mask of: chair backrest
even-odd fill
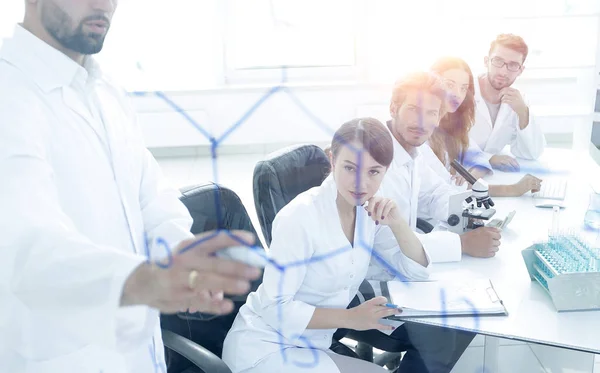
[[[253,226],[247,211],[236,193],[225,187],[211,182],[205,184],[182,188],[181,190],[182,195],[181,200],[188,209],[193,219],[193,224],[191,230],[192,234],[197,234],[208,231],[218,229],[227,229],[244,230],[249,231],[256,235],[256,231]],[[261,244],[257,239],[257,245]]]
[[[315,186],[320,185],[330,172],[330,162],[324,151],[320,147],[313,145],[294,145],[269,154],[266,159],[257,163],[254,170],[253,181],[253,187],[254,201],[259,220],[266,244],[270,246],[272,223],[277,213],[294,198],[299,194]]]
[[[193,219],[192,233],[197,234],[207,231],[219,229],[236,230],[245,230],[257,235],[247,211],[236,193],[229,189],[214,183],[208,183],[180,189],[182,195],[181,200],[188,209]],[[185,337],[204,347],[216,355],[221,357],[224,339],[232,324],[240,307],[246,302],[246,296],[230,297],[234,302],[234,311],[230,314],[217,317],[200,313],[191,314],[187,313],[180,313],[173,315],[161,315],[161,323],[163,328]],[[190,364],[187,360],[169,351],[168,356],[169,372],[181,372]],[[251,291],[255,291],[262,282],[262,277],[252,283]],[[260,240],[256,239],[256,245],[261,246]]]

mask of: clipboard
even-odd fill
[[[442,281],[422,282],[405,282],[393,281],[381,283],[382,295],[386,297],[390,303],[397,305],[403,310],[401,315],[387,317],[392,320],[404,320],[410,318],[443,317],[503,316],[507,316],[508,312],[502,300],[497,293],[489,279],[478,279],[476,280]]]

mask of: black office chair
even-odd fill
[[[294,145],[269,154],[266,159],[258,162],[255,167],[253,177],[254,202],[266,244],[270,246],[272,223],[277,213],[286,205],[299,194],[313,187],[320,185],[330,172],[330,163],[328,158],[320,147],[313,145]]]
[[[253,183],[254,201],[266,244],[270,244],[272,237],[271,233],[272,223],[277,213],[288,203],[299,194],[315,186],[320,185],[330,172],[330,163],[328,157],[322,149],[314,145],[296,145],[279,150],[271,154],[264,160],[257,163],[254,170]],[[343,331],[335,336],[331,350],[344,355],[361,358],[368,361],[373,361],[373,350],[372,346],[361,341],[362,337],[360,333],[347,336],[358,342],[356,353],[338,341],[345,335]],[[417,228],[425,233],[429,233],[433,228],[426,220],[417,219]],[[383,366],[400,354],[386,354],[376,361]],[[368,342],[373,342],[371,337]]]
[[[245,303],[247,295],[230,297],[234,303],[234,311],[230,314],[217,317],[201,313],[179,313],[172,315],[161,315],[161,323],[163,330],[163,341],[167,349],[166,353],[169,373],[197,372],[210,373],[231,373],[228,367],[220,360],[224,340],[232,324],[239,309]],[[239,197],[229,189],[214,183],[209,183],[181,189],[181,201],[186,205],[193,219],[191,232],[195,234],[218,229],[237,230],[245,230],[257,235],[248,214]],[[256,290],[262,281],[262,277],[252,283],[251,291]],[[256,245],[262,246],[257,238]]]
[[[167,355],[168,372],[193,373],[232,373],[228,366],[217,356],[211,352],[187,338],[166,329],[162,329],[162,336]],[[182,368],[182,362],[173,363],[173,359],[180,359],[181,356],[191,363]]]

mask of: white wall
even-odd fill
[[[404,71],[415,68],[426,68],[438,55],[452,54],[464,57],[476,73],[493,37],[499,32],[513,32],[524,36],[531,46],[526,69],[517,85],[526,95],[550,142],[571,142],[581,149],[590,140],[597,59],[594,49],[600,38],[600,2],[575,0],[531,1],[507,0],[500,9],[493,0],[462,0],[449,3],[442,0],[403,2],[392,0],[349,0],[348,4],[356,6],[355,32],[357,37],[355,46],[356,62],[352,69],[298,69],[288,72],[292,90],[308,109],[328,126],[330,131],[322,130],[283,94],[278,93],[266,102],[237,130],[224,142],[223,147],[302,142],[327,142],[335,129],[345,121],[357,116],[372,115],[383,121],[388,118],[387,109],[393,80]],[[220,33],[217,26],[213,39],[222,38],[221,49],[205,50],[209,59],[220,60],[222,71],[215,73],[215,89],[172,94],[168,96],[200,122],[216,138],[240,119],[277,80],[279,73],[260,66],[254,69],[233,70],[224,57],[232,46],[226,32]],[[154,97],[136,97],[136,103],[145,132],[148,146],[153,149],[208,145],[209,141],[192,128],[183,117]],[[196,72],[185,70],[177,62],[167,64],[174,73],[165,74],[174,81],[183,76],[194,77]],[[250,28],[244,28],[260,46],[262,39]],[[228,10],[226,6],[213,17],[227,19]],[[314,53],[310,48],[303,48],[308,41],[295,46],[307,54]],[[263,84],[254,88],[238,88],[236,84]],[[336,23],[319,31],[326,35]],[[345,79],[356,83],[331,84]],[[224,22],[223,31],[235,26]],[[202,74],[211,69],[198,67]],[[235,2],[223,0],[222,4],[231,5]],[[330,20],[335,21],[335,11]]]
[[[223,145],[247,145],[304,142],[325,142],[330,140],[332,134],[343,122],[358,116],[374,116],[382,121],[388,119],[388,109],[391,85],[338,84],[330,85],[295,86],[289,88],[311,113],[318,117],[328,129],[321,128],[296,105],[285,92],[277,92],[266,101],[235,131],[224,141]],[[550,141],[576,139],[579,133],[587,133],[588,143],[593,110],[595,85],[593,68],[567,71],[564,77],[557,76],[550,79],[522,79],[518,86],[524,92]],[[268,91],[269,87],[255,88],[234,88],[167,94],[169,98],[183,109],[208,132],[217,138],[233,125]],[[196,130],[182,115],[175,111],[159,98],[151,95],[133,98],[144,130],[148,147],[153,148],[191,146],[209,146],[210,142]]]
[[[593,117],[593,101],[597,75],[600,70],[600,48],[595,62],[591,51],[600,38],[600,2],[593,0],[505,0],[500,8],[494,0],[423,0],[410,2],[394,0],[347,0],[348,7],[353,9],[355,65],[347,68],[297,69],[288,73],[293,93],[331,129],[324,132],[283,94],[278,93],[258,109],[255,114],[225,141],[224,146],[274,144],[301,142],[328,142],[332,131],[345,121],[357,116],[371,115],[385,121],[390,93],[392,80],[403,70],[426,67],[436,57],[447,53],[463,56],[475,70],[494,35],[499,32],[513,32],[524,36],[530,45],[527,68],[519,81],[551,142],[572,139],[577,146],[589,142]],[[130,0],[121,4],[103,52],[98,56],[104,67],[129,89],[181,89],[214,87],[210,89],[172,93],[167,95],[217,138],[229,128],[270,88],[267,77],[277,77],[279,72],[266,69],[234,69],[228,58],[241,42],[231,36],[241,29],[260,45],[264,41],[257,29],[237,24],[232,17],[241,2],[230,0],[172,0],[167,14],[161,1]],[[180,114],[155,97],[134,97],[148,146],[167,151],[193,146],[206,146],[210,143]],[[328,14],[322,5],[327,2],[311,1],[314,10],[292,21],[316,30],[317,35],[325,35],[344,24],[334,6]],[[22,19],[23,2],[0,0],[8,4],[0,12],[0,37],[9,35],[15,23]],[[262,0],[254,15],[264,23],[282,21],[277,17],[265,17],[267,0]],[[310,48],[301,48],[312,45],[308,40],[294,45],[304,56],[321,56]],[[315,24],[313,14],[318,11],[329,16],[325,26]],[[235,88],[244,83],[260,83],[263,87]],[[154,27],[155,17],[160,17],[163,27]],[[331,84],[344,79],[360,83]],[[292,2],[276,2],[285,10]],[[283,14],[283,21],[289,21],[291,14]]]

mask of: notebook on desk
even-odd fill
[[[470,280],[421,282],[406,282],[392,281],[381,284],[382,294],[387,297],[390,302],[400,307],[403,311],[400,316],[392,316],[388,319],[399,320],[410,318],[435,317],[446,316],[450,317],[461,316],[503,316],[508,315],[507,311],[489,279],[472,279]]]

